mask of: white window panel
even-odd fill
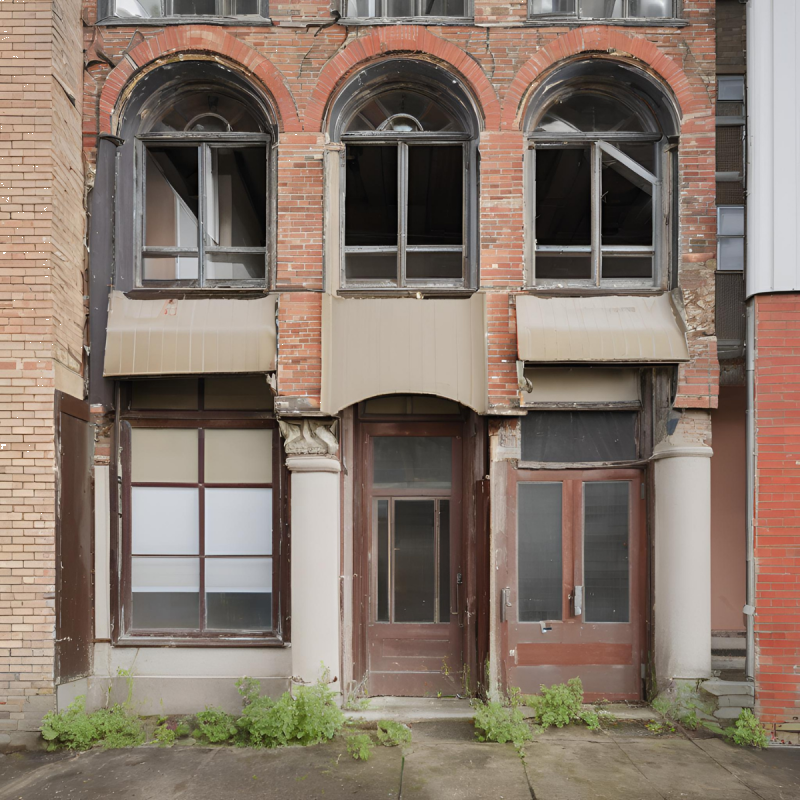
[[[199,558],[139,558],[133,557],[131,567],[131,583],[133,592],[162,592],[167,593],[198,592],[200,584],[199,577]]]
[[[743,102],[745,89],[743,76],[718,76],[718,101],[727,102]]]
[[[190,555],[199,553],[199,514],[198,489],[181,487],[132,487],[132,553],[139,555],[153,554]]]
[[[205,552],[209,555],[272,555],[272,489],[224,488],[209,489],[205,490]]]
[[[743,236],[745,232],[745,212],[743,206],[718,207],[718,235],[723,236]]]
[[[207,593],[272,593],[272,558],[266,558],[253,559],[247,558],[221,558],[219,559],[207,559],[205,567],[206,571],[205,584]]]

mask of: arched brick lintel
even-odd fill
[[[400,25],[375,28],[351,42],[341,50],[323,67],[305,111],[305,131],[321,131],[328,102],[342,79],[364,63],[379,57],[394,54],[428,55],[452,67],[462,79],[479,103],[483,116],[484,127],[488,130],[499,130],[501,114],[500,105],[496,92],[478,63],[464,51],[421,26]]]
[[[684,131],[692,127],[691,116],[704,107],[708,100],[708,92],[702,81],[696,77],[689,77],[674,59],[667,55],[649,40],[610,26],[590,26],[577,28],[559,37],[538,51],[521,67],[505,94],[502,117],[502,128],[506,130],[519,129],[524,116],[525,104],[529,91],[542,74],[559,63],[582,54],[601,53],[626,59],[632,58],[643,63],[659,76],[671,89],[678,103]]]
[[[302,131],[294,99],[282,74],[270,61],[251,47],[219,27],[198,25],[182,27],[171,27],[139,44],[111,71],[104,85],[99,102],[100,128],[101,133],[111,133],[114,110],[126,84],[136,71],[164,57],[177,53],[199,53],[217,55],[242,67],[261,83],[271,97],[278,117],[277,123],[280,131],[293,132]]]

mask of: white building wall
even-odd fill
[[[800,2],[796,0],[749,0],[747,14],[748,152],[747,295],[800,290],[800,141],[800,55],[797,50],[800,39]]]

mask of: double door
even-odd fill
[[[645,659],[644,628],[645,590],[644,504],[643,473],[637,470],[547,471],[509,470],[507,514],[508,550],[500,586],[501,634],[504,645],[507,685],[520,687],[524,693],[538,692],[540,684],[560,683],[577,676],[581,678],[587,699],[641,699]]]

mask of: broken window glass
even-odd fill
[[[535,130],[539,132],[558,134],[591,133],[610,132],[614,133],[627,132],[645,132],[647,128],[640,109],[631,106],[608,94],[592,91],[594,92],[576,92],[556,100],[542,117]]]
[[[266,17],[268,13],[267,0],[100,0],[97,18],[102,19],[109,17],[134,18],[146,19],[179,16],[259,16]]]
[[[466,134],[459,132],[464,127],[436,99],[420,93],[396,89],[372,97],[354,112],[346,127],[344,256],[345,260],[344,282],[369,282],[398,287],[425,283],[448,282],[455,285],[464,283]]]
[[[471,14],[471,8],[468,0],[347,0],[345,17],[354,18],[374,17],[403,18],[429,16],[436,17],[465,17]]]
[[[591,149],[586,147],[570,149],[541,149],[536,152],[536,237],[538,245],[580,245],[589,247],[591,243]]]
[[[529,16],[576,16],[583,19],[649,19],[670,18],[673,14],[674,0],[576,0],[529,0]]]
[[[144,191],[142,281],[147,282],[192,282],[200,285],[265,280],[267,233],[267,188],[266,169],[267,151],[265,146],[224,146],[208,143],[192,146],[162,145],[148,142],[143,149],[145,161]],[[197,240],[201,226],[205,233],[202,243]],[[201,185],[205,201],[200,200]]]

